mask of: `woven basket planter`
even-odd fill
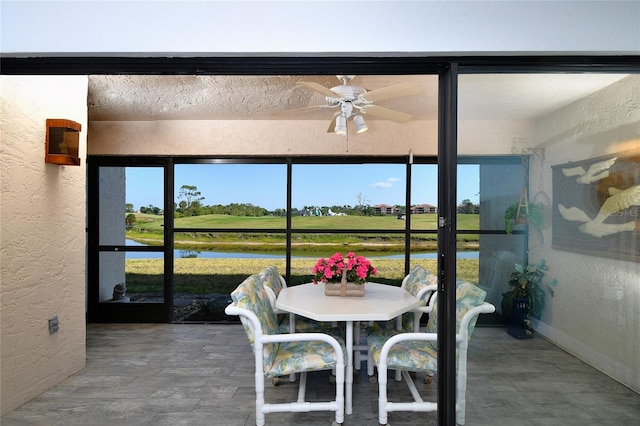
[[[353,297],[363,297],[365,290],[365,283],[360,284],[352,282],[347,282],[344,272],[342,277],[341,282],[327,282],[324,289],[325,295],[330,296]]]

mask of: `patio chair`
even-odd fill
[[[431,310],[430,306],[434,305],[437,295],[437,276],[433,274],[426,268],[420,265],[414,265],[409,273],[405,276],[402,282],[401,287],[420,300],[420,306],[417,308],[398,317],[393,321],[385,323],[376,323],[375,325],[391,330],[400,330],[407,332],[419,331],[420,323],[423,314],[429,314]]]
[[[247,278],[231,293],[232,303],[226,307],[225,312],[229,315],[239,315],[254,353],[255,365],[256,416],[256,426],[265,425],[265,414],[279,412],[335,411],[335,424],[343,424],[344,418],[345,344],[333,337],[323,333],[278,333],[276,314],[273,310],[267,293],[259,275],[255,274]],[[306,402],[305,398],[307,371],[335,370],[336,378],[336,389],[335,400],[323,402]],[[299,384],[297,401],[286,403],[265,403],[265,377],[270,378],[289,375],[301,372]]]
[[[315,321],[311,319],[303,317],[296,317],[295,314],[283,311],[276,308],[275,304],[277,297],[282,289],[287,287],[286,281],[279,273],[276,266],[267,266],[258,273],[260,277],[271,302],[272,307],[278,318],[278,322],[279,326],[286,330],[298,332],[319,332],[335,334],[336,323],[332,323]]]
[[[286,281],[279,272],[276,266],[267,266],[261,270],[258,274],[266,291],[273,310],[277,317],[278,330],[283,333],[290,332],[292,333],[315,332],[327,333],[334,336],[343,336],[344,334],[337,330],[337,324],[319,322],[305,317],[296,317],[295,314],[277,309],[275,305],[277,297],[282,289],[287,287]],[[279,377],[272,377],[272,384],[275,386],[279,385],[280,381]],[[295,372],[289,376],[289,382],[295,382],[296,378]],[[329,379],[333,383],[335,376],[335,371]]]
[[[398,332],[391,335],[387,332],[379,333],[371,332],[368,336],[369,351],[378,369],[379,397],[379,423],[386,426],[389,412],[406,411],[424,412],[437,410],[437,403],[423,401],[409,372],[423,372],[430,374],[437,371],[437,302],[433,307],[425,332],[413,333]],[[456,398],[456,423],[461,425],[465,423],[465,402],[467,378],[467,355],[468,343],[479,314],[495,312],[495,306],[484,301],[486,292],[475,285],[459,280],[456,284],[456,341],[457,345]],[[387,393],[388,369],[400,370],[413,398],[412,402],[389,402]]]
[[[411,311],[399,316],[395,320],[384,322],[376,322],[367,326],[367,334],[372,333],[380,334],[385,333],[390,337],[399,331],[406,332],[417,332],[420,328],[420,321],[423,314],[429,314],[436,299],[437,295],[437,277],[424,267],[419,265],[415,265],[402,281],[401,287],[420,300],[420,306]],[[367,371],[371,384],[376,382],[374,374],[374,363],[366,344],[364,347],[358,346],[366,353],[367,363]],[[401,381],[399,370],[396,375],[396,380]]]

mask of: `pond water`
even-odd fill
[[[202,250],[200,251],[175,249],[173,257],[177,259],[182,258],[263,258],[284,259],[285,255],[281,253],[230,252],[222,252]],[[154,258],[162,258],[164,253],[156,252],[126,252],[126,259]],[[462,251],[457,253],[457,259],[478,259],[479,255],[479,251]],[[424,252],[422,253],[413,253],[411,258],[424,259],[437,259],[437,252]],[[367,255],[368,258],[396,259],[400,259],[404,258],[404,254],[390,254],[388,255]],[[144,245],[131,240],[126,240],[126,246],[144,246]],[[293,258],[303,258],[308,256],[293,256]],[[307,257],[317,257],[314,254]]]

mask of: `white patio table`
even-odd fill
[[[346,344],[347,356],[345,380],[345,414],[352,414],[353,358],[353,328],[354,322],[370,321],[387,321],[415,308],[419,305],[419,300],[400,287],[376,283],[366,282],[364,297],[353,297],[325,296],[323,283],[315,284],[311,283],[287,287],[282,289],[276,300],[276,308],[285,311],[318,321],[335,322],[345,322],[346,332]]]

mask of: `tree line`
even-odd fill
[[[226,205],[204,205],[202,202],[205,198],[195,185],[183,185],[180,189],[178,196],[179,202],[174,203],[174,217],[184,217],[217,214],[224,215],[259,217],[263,216],[286,216],[287,210],[279,208],[271,210],[248,203],[233,203]],[[322,206],[305,206],[301,209],[292,208],[292,216],[316,216],[337,215],[370,216],[375,214],[375,209],[362,194],[357,194],[357,206],[344,205]],[[458,213],[478,214],[479,206],[466,199],[458,207]],[[165,214],[162,208],[151,205],[139,207],[139,213],[159,215]],[[133,204],[127,203],[124,211],[129,214],[135,213]],[[395,208],[402,213],[406,212],[405,207],[397,204]]]

